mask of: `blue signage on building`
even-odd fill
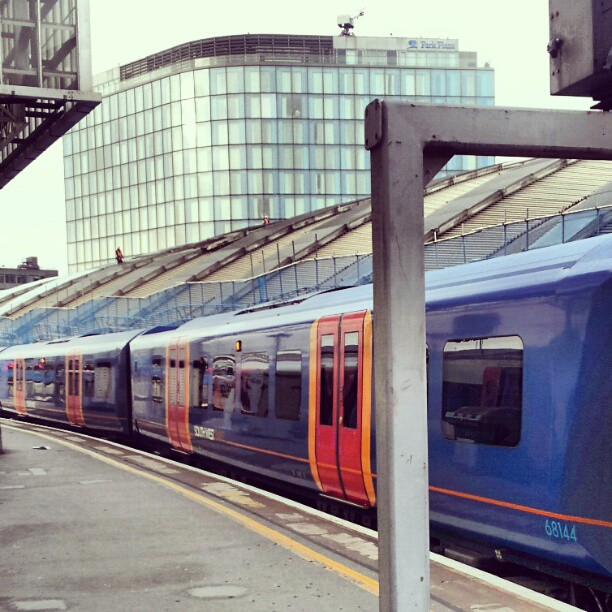
[[[457,48],[456,42],[447,40],[428,40],[422,39],[418,40],[412,39],[408,41],[408,49],[424,49],[447,50],[456,50]]]

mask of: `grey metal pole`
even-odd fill
[[[374,366],[376,409],[376,442],[377,446],[380,610],[430,610],[427,424],[425,362],[425,342],[423,153],[419,143],[396,138],[389,131],[389,124],[401,118],[392,116],[393,109],[375,101],[366,109],[366,133],[369,112],[382,112],[380,143],[371,149],[375,361]]]
[[[40,0],[36,0],[35,5],[35,24],[36,36],[36,53],[35,51],[36,59],[37,81],[38,87],[43,87],[42,51],[42,25]]]
[[[378,490],[380,610],[429,610],[428,487],[425,364],[425,325],[423,257],[423,188],[454,154],[555,158],[612,159],[612,116],[608,113],[516,109],[421,106],[405,102],[380,102],[376,100],[366,108],[365,145],[371,153],[374,284],[375,389]],[[507,250],[507,229],[504,223],[504,250]]]

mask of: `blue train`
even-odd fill
[[[612,593],[612,236],[601,237],[429,273],[427,277],[427,363],[431,533],[436,541],[532,567],[608,593]],[[0,403],[5,413],[70,424],[99,432],[130,434],[253,473],[262,478],[365,509],[376,506],[375,408],[372,404],[372,286],[316,294],[280,307],[267,307],[197,319],[180,326],[84,337],[11,347],[0,352]]]

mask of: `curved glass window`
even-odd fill
[[[240,381],[240,400],[242,413],[256,416],[265,417],[268,415],[269,394],[269,359],[267,353],[252,353],[243,355],[241,364]]]
[[[459,340],[446,342],[443,354],[442,429],[445,439],[491,445],[513,447],[518,444],[521,432],[523,383],[523,343],[519,336],[507,336]]]

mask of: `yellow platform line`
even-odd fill
[[[315,562],[325,568],[350,581],[366,591],[375,595],[379,595],[379,582],[325,556],[283,534],[215,501],[211,500],[200,494],[154,474],[149,473],[124,464],[118,461],[71,443],[60,438],[56,438],[45,434],[3,424],[3,428],[40,437],[55,442],[92,457],[107,464],[133,474],[143,477],[166,487],[201,505],[228,517],[254,532],[281,546],[306,560]]]

